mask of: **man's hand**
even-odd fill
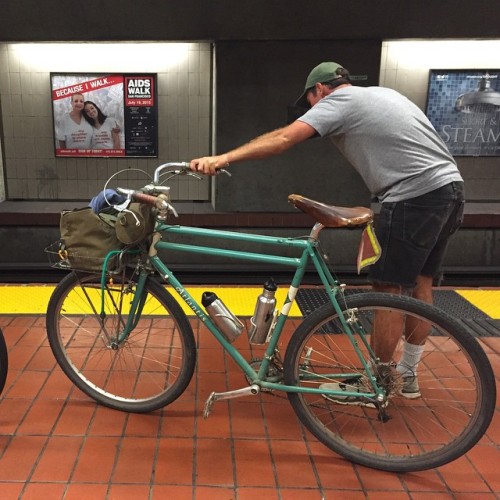
[[[197,159],[193,159],[190,163],[190,167],[192,171],[205,174],[206,175],[216,175],[217,171],[222,168],[227,168],[229,165],[227,153],[223,155],[207,157]]]

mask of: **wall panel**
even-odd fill
[[[123,169],[141,169],[151,174],[156,165],[169,161],[188,160],[195,156],[207,154],[210,148],[211,92],[211,43],[153,44],[5,44],[0,44],[0,88],[5,180],[7,199],[32,200],[86,200],[100,190],[109,176]],[[55,158],[50,83],[50,72],[95,74],[99,73],[148,72],[157,74],[158,87],[158,158],[123,158],[117,159],[95,158]],[[195,187],[188,189],[177,181],[172,182],[172,198],[178,200],[209,201],[210,180],[205,178],[201,181],[191,180]],[[137,173],[127,174],[121,178],[139,180]],[[137,182],[130,187],[140,187]]]
[[[283,126],[287,120],[287,106],[295,101],[302,92],[308,74],[313,67],[323,61],[332,60],[339,62],[356,75],[366,75],[367,79],[360,83],[364,85],[377,85],[379,75],[380,41],[341,42],[337,41],[281,42],[218,42],[216,49],[217,87],[216,130],[217,152],[224,152],[252,139],[258,135]],[[217,182],[216,208],[226,211],[283,211],[292,210],[287,201],[288,194],[297,193],[336,205],[370,203],[370,197],[359,176],[327,139],[312,139],[279,156],[258,161],[249,161],[235,165],[231,168],[232,178],[218,177]]]

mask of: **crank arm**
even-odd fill
[[[207,419],[212,409],[215,402],[220,400],[224,400],[231,399],[258,394],[260,391],[260,387],[255,384],[250,385],[250,386],[235,390],[221,393],[212,392],[206,402],[204,406],[203,418]]]

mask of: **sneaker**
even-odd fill
[[[319,386],[319,389],[323,389],[334,390],[344,392],[371,392],[371,390],[363,386],[362,381],[358,378],[353,379],[347,379],[342,382],[338,382],[324,383]],[[322,394],[323,398],[336,404],[360,406],[372,408],[377,408],[376,404],[365,397],[359,397],[348,395],[330,395]],[[387,400],[381,405],[385,408],[387,405]]]
[[[399,393],[404,397],[408,399],[415,399],[420,397],[421,395],[420,391],[417,377],[414,375],[407,377],[403,377],[402,381],[403,381],[402,387]]]

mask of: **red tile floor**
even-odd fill
[[[500,404],[490,428],[478,445],[465,456],[436,470],[407,474],[386,473],[351,464],[328,450],[300,426],[286,399],[265,395],[216,403],[211,416],[205,421],[202,416],[203,404],[211,392],[233,389],[244,385],[231,360],[227,359],[206,331],[200,330],[199,321],[193,320],[200,347],[197,371],[186,393],[162,411],[143,415],[121,413],[99,406],[72,386],[55,363],[46,339],[44,317],[40,316],[0,316],[0,324],[9,347],[9,373],[6,387],[0,399],[0,499],[135,499],[324,499],[481,499],[500,498]],[[482,342],[494,365],[497,381],[500,377],[500,338],[486,338]]]

